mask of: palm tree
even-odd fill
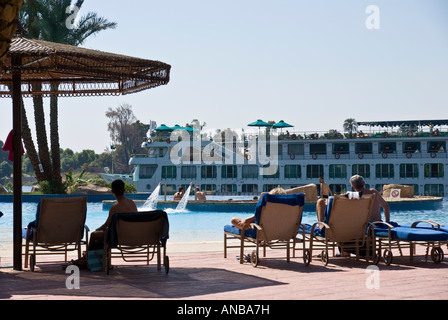
[[[343,126],[344,132],[349,132],[349,137],[352,138],[352,133],[357,131],[358,126],[356,120],[352,118],[349,118],[344,121]]]
[[[95,13],[90,13],[81,17],[76,25],[72,28],[66,27],[73,24],[71,11],[66,8],[76,8],[79,10],[82,6],[85,0],[76,0],[72,6],[72,0],[29,0],[24,3],[19,19],[21,23],[28,32],[27,37],[77,46],[82,44],[87,38],[103,30],[116,28],[116,23],[100,17]],[[36,173],[36,177],[39,182],[46,180],[51,182],[60,191],[62,180],[60,172],[60,153],[58,123],[58,96],[50,96],[50,123],[51,157],[46,133],[43,96],[37,96],[33,98],[37,142],[39,151],[38,156],[32,139],[30,134],[24,135],[23,139],[27,152],[35,153],[30,158],[33,167]],[[30,131],[26,120],[23,131]],[[24,107],[22,110],[25,118],[26,118]],[[51,86],[58,86],[57,82]]]

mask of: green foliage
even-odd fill
[[[41,193],[44,194],[65,194],[65,186],[54,181],[50,180],[47,180],[39,182],[39,188]]]
[[[5,186],[4,184],[4,189],[9,193],[13,193],[13,183],[12,185],[9,181]]]
[[[0,163],[0,178],[3,177],[10,177],[13,171],[13,168],[10,162],[4,161]]]
[[[87,165],[84,165],[80,174],[76,177],[75,178],[70,167],[69,171],[65,174],[65,181],[66,179],[65,185],[65,189],[68,194],[72,193],[74,191],[81,185],[86,185],[87,181],[83,179],[83,176],[89,164],[85,164]]]
[[[130,184],[126,182],[124,182],[125,186],[125,193],[137,193],[137,190],[135,185],[134,184]],[[112,188],[110,183],[105,185],[109,188]]]

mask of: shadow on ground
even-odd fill
[[[106,275],[102,272],[92,272],[81,269],[80,276],[80,289],[67,289],[66,281],[72,275],[63,271],[60,267],[47,265],[41,269],[37,269],[35,272],[19,271],[0,272],[0,280],[1,286],[0,299],[9,299],[15,296],[31,296],[35,297],[42,296],[87,297],[94,297],[130,299],[140,298],[171,299],[191,298],[203,295],[255,288],[259,288],[280,285],[284,283],[249,275],[216,268],[172,268],[168,274],[155,268],[141,267],[119,267],[112,270],[110,274]]]

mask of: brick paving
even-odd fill
[[[187,246],[170,250],[169,243],[167,252],[170,259],[170,270],[168,274],[152,265],[148,266],[131,266],[116,259],[113,263],[119,265],[107,275],[102,272],[80,271],[80,289],[67,289],[66,281],[69,276],[62,268],[60,263],[46,264],[38,264],[35,271],[15,271],[10,268],[0,268],[0,299],[21,300],[112,300],[121,299],[208,300],[361,300],[369,299],[386,300],[444,300],[448,298],[448,268],[447,257],[439,265],[418,256],[412,263],[408,257],[395,257],[391,266],[387,266],[381,261],[376,267],[362,260],[357,261],[353,258],[330,257],[329,264],[325,267],[316,256],[308,267],[304,265],[301,257],[293,258],[289,264],[285,260],[283,250],[268,251],[267,258],[262,258],[258,267],[254,268],[249,263],[239,264],[235,257],[239,252],[232,249],[224,260],[222,248],[203,246],[199,249]],[[418,253],[423,254],[423,247]],[[3,259],[2,264],[8,261]]]

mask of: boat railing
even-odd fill
[[[251,133],[247,131],[238,138],[244,141],[250,141],[258,138],[262,135],[267,136],[271,134],[278,137],[278,140],[332,140],[355,139],[401,138],[448,137],[448,127],[441,127],[433,130],[426,129],[416,130],[410,130],[402,129],[394,131],[394,130],[375,130],[370,129],[365,131],[361,130],[357,130],[356,132],[342,132],[333,129],[326,131],[293,131],[295,132],[272,130],[266,130],[266,129]],[[181,141],[182,137],[177,137],[176,141],[171,141],[170,137],[167,133],[161,134],[154,133],[150,139],[153,142],[164,142],[168,143]],[[195,136],[191,135],[191,140],[194,137],[198,137],[204,141],[215,142],[219,144],[225,144],[221,137],[215,140],[204,134]]]
[[[278,156],[280,160],[340,160],[342,164],[344,160],[356,160],[387,159],[440,159],[440,158],[444,159],[448,158],[448,152],[418,152],[413,153],[409,152],[405,153],[388,153],[384,152],[380,153],[364,153],[360,152],[358,153],[352,153],[342,154],[338,153],[322,154],[305,154],[301,155],[293,154],[282,154]]]

